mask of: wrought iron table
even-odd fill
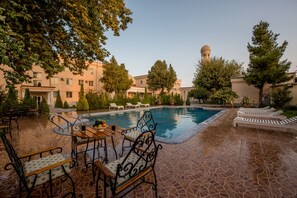
[[[117,126],[116,127],[115,131],[112,130],[112,126],[107,126],[105,127],[100,129],[92,127],[86,127],[84,132],[81,130],[74,133],[74,135],[80,138],[84,139],[88,139],[87,145],[85,150],[84,153],[84,158],[86,169],[87,171],[88,166],[90,163],[87,163],[87,151],[91,149],[87,148],[89,147],[89,143],[91,142],[93,143],[93,147],[92,152],[93,150],[92,156],[93,154],[91,162],[93,176],[95,176],[94,164],[96,148],[98,148],[98,146],[102,145],[102,140],[104,144],[104,149],[105,155],[102,159],[103,162],[108,163],[108,158],[107,147],[106,138],[109,137],[111,138],[112,146],[115,154],[116,160],[117,158],[117,152],[116,150],[113,136],[117,133],[121,133],[122,129],[121,127]],[[98,152],[98,158],[100,158],[100,154]],[[96,141],[98,145],[96,146]],[[101,140],[101,144],[99,143]]]

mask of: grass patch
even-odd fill
[[[296,116],[297,116],[297,110],[285,110],[283,114],[284,115],[288,117],[286,118],[290,118]]]

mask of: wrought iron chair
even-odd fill
[[[132,144],[140,134],[147,131],[151,131],[155,132],[157,125],[158,124],[154,121],[152,113],[149,111],[145,111],[141,118],[137,121],[137,125],[135,127],[124,129],[121,133],[123,136],[124,137],[122,143],[122,156],[125,149],[131,147]],[[125,146],[125,142],[126,140],[130,142],[129,146]]]
[[[95,164],[98,169],[98,174],[96,180],[96,197],[100,196],[99,195],[98,184],[103,175],[103,189],[104,197],[106,197],[106,191],[109,185],[113,197],[117,195],[123,197],[138,186],[144,182],[152,185],[153,190],[155,190],[155,195],[157,198],[157,181],[156,174],[154,169],[157,156],[158,150],[162,148],[161,144],[156,145],[154,132],[149,131],[142,133],[138,136],[127,155],[120,158],[112,162],[105,165],[99,160],[96,161]],[[149,181],[146,177],[149,173],[153,173],[153,181]]]
[[[12,166],[17,174],[19,178],[19,182],[20,198],[24,190],[28,193],[26,197],[30,197],[34,187],[42,184],[45,191],[48,197],[53,197],[53,180],[59,178],[63,181],[70,180],[72,187],[72,191],[63,196],[68,196],[75,197],[75,190],[74,183],[72,179],[69,174],[70,172],[70,165],[72,161],[71,159],[65,159],[60,153],[62,152],[62,148],[58,147],[46,149],[40,151],[34,152],[30,154],[19,157],[11,144],[6,137],[5,133],[1,132],[0,135],[6,150],[11,162],[5,165],[5,170],[10,170],[10,166]],[[50,192],[47,191],[45,184],[49,182]],[[35,158],[39,155],[38,159]],[[22,161],[26,159],[28,161]]]

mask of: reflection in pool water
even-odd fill
[[[200,130],[204,128],[215,118],[222,114],[225,111],[215,110],[205,110],[201,108],[187,107],[165,107],[161,108],[153,108],[149,110],[153,113],[154,120],[158,123],[157,127],[156,136],[156,140],[168,143],[179,143],[185,141],[191,137]],[[111,125],[115,124],[124,128],[132,127],[136,126],[137,121],[143,114],[145,110],[141,109],[137,110],[116,112],[106,114],[102,114],[94,116],[97,119],[101,119],[106,120],[107,124]]]

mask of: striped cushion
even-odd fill
[[[140,131],[131,131],[131,132],[124,134],[124,138],[130,140],[131,141],[135,141],[137,138],[141,133]]]
[[[60,154],[53,154],[55,155],[50,155],[36,160],[32,160],[27,162],[25,162],[24,169],[25,174],[29,173],[33,171],[38,170],[47,166],[49,166],[62,161],[66,159]],[[42,184],[48,181],[49,181],[49,171],[46,171],[38,175],[35,184],[36,185]],[[62,176],[65,174],[61,166],[51,170],[52,172],[52,179]],[[28,186],[31,187],[32,187],[35,177],[35,175],[34,175],[27,178]],[[67,173],[70,173],[70,169],[69,164],[64,164],[66,165],[63,165]]]
[[[146,164],[145,160],[144,160],[139,156],[136,154],[132,152],[132,154],[131,152],[123,165],[123,167],[124,169],[120,171],[119,175],[124,175],[129,172],[131,168],[134,169],[130,172],[131,176],[133,172],[134,177],[135,176],[147,167],[148,167],[152,164],[150,163]],[[114,161],[106,165],[106,166],[110,171],[116,175],[118,165],[121,164],[126,157],[125,155],[117,160]],[[117,180],[117,186],[119,186],[123,184],[130,179],[129,174],[124,177],[118,177]]]

